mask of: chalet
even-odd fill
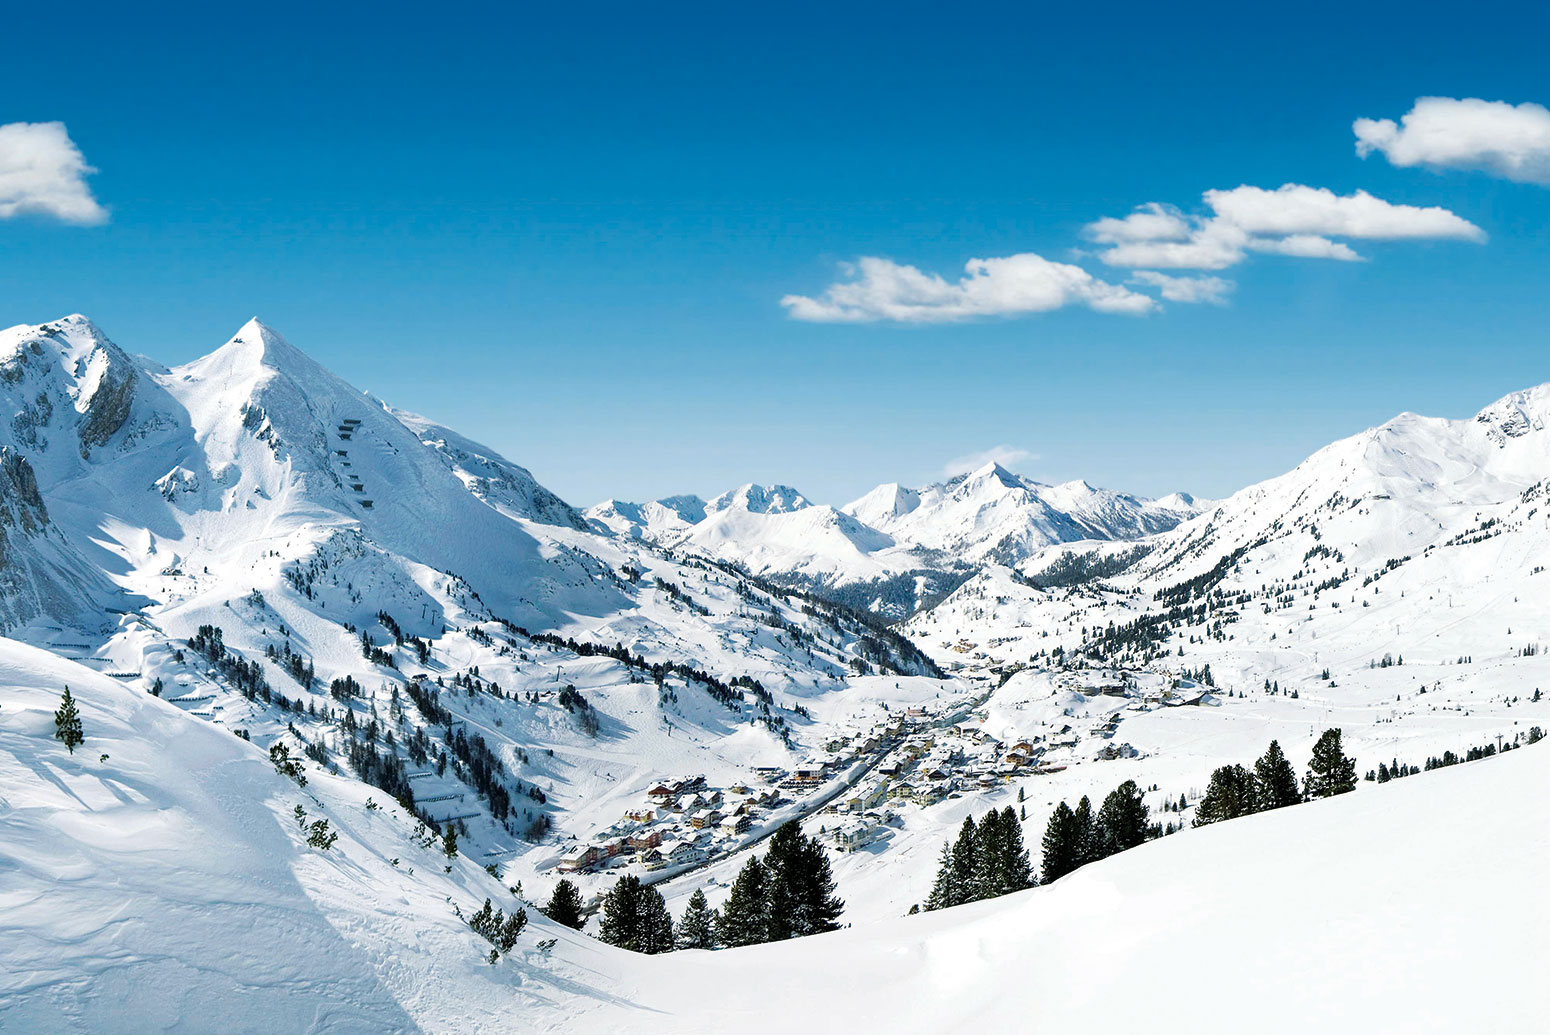
[[[715,826],[722,818],[721,813],[713,808],[705,808],[692,813],[689,817],[690,826],[695,829],[704,829]]]
[[[670,866],[690,865],[702,861],[707,856],[703,850],[688,842],[680,840],[670,840],[645,851],[638,857],[647,870],[657,870]]]
[[[642,823],[651,823],[657,818],[657,810],[649,807],[639,807],[631,810],[625,813],[625,818],[632,821]]]
[[[592,867],[600,860],[601,854],[595,845],[577,845],[568,850],[562,857],[556,868],[562,871],[569,872],[583,871]]]
[[[747,832],[751,826],[751,821],[747,815],[726,816],[719,824],[721,831],[726,834],[735,835]]]
[[[867,820],[849,823],[837,829],[833,834],[836,850],[843,852],[852,852],[860,850],[888,836],[888,832],[878,823]]]
[[[670,805],[677,799],[677,794],[671,789],[664,785],[659,784],[647,792],[647,797],[653,804],[662,805]]]
[[[625,839],[631,849],[637,851],[648,850],[657,846],[662,842],[663,834],[660,829],[652,829],[639,831]]]

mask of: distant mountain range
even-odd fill
[[[1152,500],[1093,487],[1082,480],[1053,486],[1026,479],[992,462],[970,473],[918,489],[886,483],[841,508],[813,503],[791,487],[746,485],[705,502],[687,495],[640,504],[609,500],[585,511],[586,519],[599,530],[730,561],[754,573],[824,593],[898,619],[936,600],[986,564],[1014,565],[1052,545],[1086,540],[1129,540],[1167,530],[1199,513],[1202,505],[1185,493]]]

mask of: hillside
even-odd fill
[[[172,369],[124,353],[83,317],[0,332],[1,392],[19,416],[0,431],[4,452],[0,612],[9,633],[101,670],[120,673],[190,713],[269,744],[280,737],[406,802],[430,822],[458,824],[469,851],[521,875],[548,871],[570,844],[608,826],[653,780],[699,773],[730,784],[756,765],[792,766],[827,737],[808,707],[861,673],[934,674],[932,663],[868,616],[751,583],[738,572],[590,530],[580,516],[518,465],[434,422],[391,408],[348,385],[256,320],[204,358]]]
[[[115,1025],[104,1003],[69,1004],[71,994],[154,987],[175,1022],[244,967],[259,975],[233,1004],[255,1004],[317,963],[316,984],[279,1014],[287,1030],[503,1030],[514,995],[554,1030],[575,1030],[593,1017],[629,1031],[667,1013],[691,1031],[746,1010],[708,990],[687,1004],[665,991],[750,958],[779,995],[840,966],[819,947],[839,944],[889,1000],[814,1001],[837,1017],[887,1016],[908,975],[994,1001],[976,974],[940,976],[937,959],[983,943],[994,961],[1054,952],[1040,902],[1068,919],[1094,907],[1067,899],[1082,874],[1018,900],[903,920],[929,891],[943,841],[989,808],[1016,810],[1024,843],[1035,848],[1055,808],[1135,780],[1159,830],[1188,828],[1214,768],[1252,761],[1274,737],[1300,773],[1321,731],[1338,727],[1363,776],[1358,801],[1403,802],[1446,781],[1437,773],[1378,787],[1378,769],[1527,745],[1550,726],[1550,613],[1538,588],[1549,552],[1550,388],[1514,394],[1462,422],[1406,416],[1323,449],[1290,473],[1202,507],[1184,496],[1149,502],[1076,483],[1043,487],[992,465],[932,488],[886,486],[841,509],[778,485],[577,512],[516,463],[446,427],[364,395],[255,320],[207,356],[172,369],[122,351],[84,317],[0,332],[0,395],[16,414],[0,438],[0,734],[13,761],[0,810],[15,865],[0,867],[0,899],[21,903],[12,1011],[77,1009],[83,1031]],[[751,854],[787,819],[826,846],[853,931],[806,945],[636,961],[534,919],[533,938],[498,967],[466,961],[469,933],[454,911],[520,887],[536,902],[567,876],[589,906],[625,873],[655,884],[677,916],[697,889],[717,907]],[[1160,902],[1250,893],[1189,846],[1249,836],[1211,831],[1164,837],[1133,856],[1165,861],[1123,884],[1146,923],[1133,951],[1171,955],[1227,928],[1179,929]],[[307,848],[288,815],[298,802],[266,758],[276,745],[305,761],[313,803],[342,835],[329,855]],[[219,956],[221,931],[253,929],[272,945],[297,944],[282,967],[255,946],[204,970],[153,917],[178,916],[198,954]],[[83,912],[57,929],[38,903],[51,857],[79,861]],[[80,694],[92,742],[72,758],[49,738],[49,713],[66,681]],[[117,908],[100,875],[143,865],[122,935],[127,951],[91,925]],[[233,843],[248,879],[224,875],[206,847],[151,848],[116,825],[171,846]],[[1089,925],[1058,920],[1060,943],[1107,960]],[[165,905],[181,853],[201,891]],[[47,967],[49,939],[63,940],[82,969]],[[454,831],[460,860],[448,873],[431,842]],[[1286,815],[1242,822],[1272,832],[1314,821]],[[1065,992],[1037,986],[1067,1016],[1080,1007]],[[943,1019],[927,1010],[892,1022],[907,1030]],[[171,959],[164,975],[141,976],[142,960]],[[1121,921],[1099,911],[1105,939]]]
[[[0,771],[3,775],[0,941],[0,1021],[7,1029],[79,1032],[326,1031],[716,1031],[837,1030],[877,1024],[901,1032],[977,1031],[1004,1021],[1076,1027],[1101,1010],[1106,1022],[1147,1031],[1306,1031],[1309,1026],[1416,1032],[1533,1030],[1539,1007],[1533,969],[1550,948],[1541,915],[1522,896],[1537,883],[1550,836],[1541,794],[1550,757],[1541,746],[1328,800],[1167,837],[1015,897],[765,947],[638,957],[551,925],[534,910],[515,950],[491,966],[487,945],[460,922],[487,897],[509,910],[520,904],[472,861],[418,846],[411,817],[359,784],[307,766],[305,789],[278,774],[260,749],[129,687],[31,647],[0,640]],[[51,737],[51,714],[67,681],[80,702],[87,742],[72,755]],[[292,814],[297,803],[341,836],[327,851],[308,845]],[[1490,879],[1481,879],[1481,846],[1489,846]]]

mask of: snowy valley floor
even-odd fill
[[[1542,1031],[1541,970],[1550,957],[1545,859],[1550,858],[1550,750],[1543,745],[1153,842],[1027,893],[929,915],[888,920],[802,941],[724,952],[637,957],[552,925],[536,913],[514,952],[493,966],[482,960],[489,947],[456,918],[490,898],[507,909],[519,903],[470,859],[446,860],[413,842],[413,821],[390,803],[368,812],[366,786],[312,770],[305,790],[275,773],[264,753],[222,729],[74,663],[10,641],[0,641],[0,1030],[7,1032],[982,1032],[1001,1027],[1054,1032],[1083,1028],[1180,1032]],[[71,756],[53,737],[52,713],[66,682],[79,699],[88,741]],[[291,815],[298,804],[341,834],[328,853],[309,847]]]

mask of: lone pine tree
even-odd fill
[[[75,747],[83,743],[84,737],[79,712],[67,684],[64,689],[60,707],[55,714],[55,738],[64,743],[71,755]]]
[[[1078,852],[1077,824],[1074,812],[1066,802],[1061,801],[1049,819],[1041,842],[1042,852],[1041,878],[1043,883],[1048,884],[1073,871],[1081,864]]]
[[[556,886],[547,905],[542,911],[550,919],[565,926],[579,930],[584,926],[585,922],[581,914],[582,904],[581,896],[575,884],[567,879],[562,879]]]

